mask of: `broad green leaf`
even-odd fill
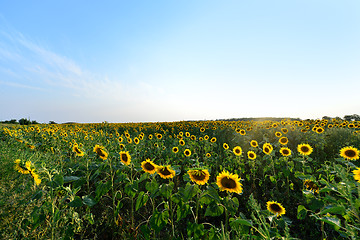
[[[224,211],[224,207],[218,204],[214,203],[215,204],[210,204],[207,208],[205,214],[205,216],[213,216],[211,217],[220,216]]]
[[[64,176],[63,180],[65,184],[66,183],[67,183],[79,180],[80,178],[81,177],[73,176]]]
[[[81,207],[83,204],[81,198],[78,196],[76,196],[74,200],[69,203],[68,205],[72,207]]]
[[[307,212],[307,208],[306,210],[305,206],[301,205],[299,205],[297,211],[297,219],[303,220],[304,219],[305,219]]]
[[[193,185],[189,183],[188,183],[185,188],[184,193],[184,201],[186,202],[188,201],[197,194],[200,190],[198,186],[199,185]]]
[[[233,228],[235,228],[239,226],[240,225],[251,226],[249,227],[253,226],[252,222],[251,220],[243,219],[238,219],[240,218],[230,221],[230,226]]]
[[[340,214],[342,215],[346,211],[345,207],[341,206],[330,206],[332,205],[325,207],[326,208],[319,213],[321,214],[325,214],[329,213],[336,214]]]
[[[86,205],[91,207],[95,205],[96,204],[98,203],[90,196],[84,196],[82,197],[83,199],[83,203]]]
[[[95,200],[98,202],[102,196],[106,194],[111,188],[111,183],[112,182],[108,181],[104,183],[103,182],[99,182],[96,188],[95,193],[96,195]]]
[[[136,211],[140,208],[145,205],[149,197],[146,193],[145,195],[145,192],[141,191],[138,196],[137,199],[135,206],[135,209]]]

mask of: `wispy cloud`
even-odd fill
[[[7,26],[5,30],[0,27],[0,62],[3,66],[0,70],[0,77],[2,80],[0,84],[5,84],[14,87],[26,87],[36,90],[45,89],[64,88],[70,91],[74,96],[85,97],[90,97],[119,96],[118,92],[122,89],[122,85],[117,81],[110,80],[105,76],[95,73],[83,68],[72,59],[57,53],[28,38],[21,33]]]

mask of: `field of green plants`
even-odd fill
[[[17,125],[13,124],[0,125],[0,239],[7,239],[323,239],[357,239],[360,232],[359,208],[360,204],[360,164],[359,160],[360,134],[360,122],[337,119],[309,120],[299,121],[284,119],[280,121],[196,121],[149,123],[50,124]]]

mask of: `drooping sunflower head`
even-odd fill
[[[167,165],[169,166],[158,166],[156,167],[156,171],[160,176],[161,178],[165,179],[169,178],[173,178],[175,176],[175,172],[171,167],[171,166]]]
[[[343,147],[340,151],[340,156],[346,159],[351,160],[355,160],[359,159],[359,150],[357,148],[350,146],[346,146],[348,147]]]
[[[84,152],[82,152],[82,150],[77,146],[79,145],[74,145],[72,149],[72,151],[76,153],[77,156],[84,156]]]
[[[149,159],[147,159],[141,163],[141,166],[144,171],[148,173],[153,174],[156,172],[156,167],[158,166]]]
[[[317,193],[319,192],[319,188],[317,184],[314,182],[308,179],[307,178],[304,182],[304,185],[306,189],[313,192],[313,193]]]
[[[248,158],[252,160],[255,159],[256,159],[256,153],[253,151],[248,151],[247,154]]]
[[[191,150],[189,149],[185,149],[184,151],[184,155],[187,157],[191,156]]]
[[[242,148],[239,146],[237,146],[233,148],[233,151],[236,156],[240,156],[242,153]]]
[[[283,145],[286,145],[288,142],[288,138],[286,137],[282,137],[279,139],[279,143]]]
[[[108,156],[108,153],[103,149],[105,148],[99,145],[95,145],[94,150],[93,148],[93,152],[97,153],[97,154],[101,159],[106,160]]]
[[[252,140],[250,143],[251,147],[257,147],[258,146],[258,142],[256,140]]]
[[[302,155],[307,156],[311,154],[313,150],[313,148],[308,144],[299,144],[297,147],[298,152]]]
[[[217,178],[217,184],[220,190],[221,191],[225,191],[238,193],[238,194],[242,193],[242,185],[240,182],[241,178],[239,178],[237,174],[231,174],[227,171],[223,170],[223,172],[218,175]]]
[[[28,164],[25,165],[25,166],[21,164],[21,160],[20,159],[16,159],[14,162],[15,164],[14,169],[18,171],[19,173],[24,174],[28,174],[30,173],[30,169],[28,169]]]
[[[354,179],[360,183],[360,168],[359,167],[357,168],[356,169],[352,171],[354,175],[354,177],[353,175]]]
[[[199,185],[203,185],[207,183],[209,179],[210,175],[208,171],[209,170],[203,169],[193,169],[195,170],[190,170],[186,172],[189,174],[191,180],[197,184]]]
[[[267,210],[276,215],[276,216],[280,216],[286,213],[286,210],[285,209],[281,204],[274,201],[268,201],[267,204]]]
[[[282,155],[283,156],[290,156],[291,154],[291,150],[290,149],[286,147],[282,147],[280,150],[280,152]]]
[[[131,157],[128,151],[120,151],[119,156],[120,154],[120,159],[122,163],[128,166],[129,164],[130,166],[131,161]]]

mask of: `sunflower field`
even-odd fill
[[[339,119],[305,120],[284,119],[280,121],[196,121],[141,123],[58,124],[14,125],[0,125],[0,239],[357,239],[360,232],[360,161],[360,122]]]

